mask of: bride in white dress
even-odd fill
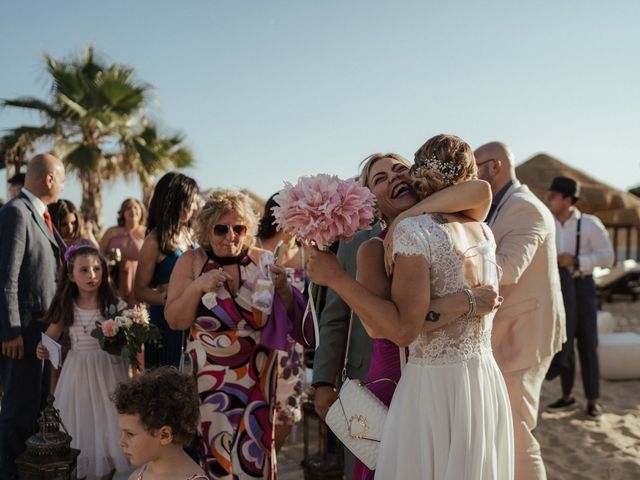
[[[460,215],[424,215],[402,219],[391,234],[393,271],[390,300],[378,297],[345,274],[326,253],[314,251],[308,270],[313,281],[333,288],[356,312],[372,336],[388,338],[400,346],[409,346],[409,357],[394,395],[385,424],[376,469],[376,479],[489,480],[513,480],[513,433],[510,409],[505,383],[492,354],[490,341],[493,313],[479,318],[473,311],[473,296],[469,290],[469,314],[430,333],[425,332],[426,321],[437,320],[438,313],[430,310],[430,299],[465,290],[478,284],[498,283],[495,262],[495,244],[489,227]],[[412,169],[413,187],[421,198],[441,189],[475,177],[476,169],[472,149],[457,137],[440,135],[429,140],[416,154],[416,164]]]

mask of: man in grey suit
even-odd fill
[[[330,406],[336,399],[346,350],[350,316],[351,312],[346,303],[332,290],[328,288],[326,302],[319,319],[320,337],[319,346],[315,353],[313,371],[313,385],[315,389],[315,409],[319,416],[324,419]],[[364,329],[359,319],[354,315],[348,355],[347,373],[348,377],[364,380],[368,372],[372,341]],[[350,242],[341,242],[337,254],[338,261],[347,272],[355,278],[356,274],[356,261],[358,249],[362,243],[380,233],[381,229],[380,224],[376,223],[372,230],[359,232]],[[345,449],[344,470],[346,478],[352,478],[355,459],[349,450]]]
[[[2,344],[0,359],[0,375],[3,393],[0,415],[0,480],[18,478],[14,460],[24,451],[26,440],[35,432],[36,422],[44,396],[48,394],[47,381],[43,382],[42,363],[36,357],[36,347],[46,326],[40,320],[48,308],[55,292],[57,271],[64,252],[64,244],[53,227],[46,205],[56,201],[64,186],[65,170],[61,160],[49,154],[35,156],[29,163],[23,189],[19,195],[0,209],[0,340]]]

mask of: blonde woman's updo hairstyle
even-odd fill
[[[392,153],[375,153],[370,155],[363,160],[360,165],[360,170],[359,181],[361,185],[367,188],[370,188],[369,181],[369,175],[372,168],[375,163],[380,160],[386,158],[390,158],[394,159],[408,167],[411,167],[411,163],[405,158],[398,154]]]
[[[414,164],[411,169],[412,186],[418,197],[422,199],[449,186],[461,183],[465,181],[477,178],[477,169],[473,152],[470,146],[457,136],[441,134],[429,139],[415,154]]]
[[[249,248],[252,244],[257,222],[256,214],[253,209],[251,199],[245,194],[237,191],[226,189],[220,189],[212,192],[205,198],[205,202],[198,215],[195,222],[195,237],[197,242],[202,246],[206,248],[210,248],[210,235],[213,228],[219,221],[221,217],[228,213],[235,213],[242,217],[247,229],[244,248]]]

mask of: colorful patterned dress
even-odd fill
[[[204,295],[198,306],[196,318],[191,330],[191,341],[188,348],[192,356],[200,399],[200,422],[198,430],[201,463],[210,479],[275,478],[275,466],[272,462],[272,442],[276,365],[276,350],[286,350],[288,334],[300,342],[309,339],[313,342],[313,326],[311,322],[302,322],[305,305],[304,297],[294,288],[294,307],[290,317],[276,294],[273,298],[272,314],[267,315],[252,306],[252,296],[258,280],[268,279],[267,266],[258,266],[246,255],[239,264],[240,287],[234,297],[226,285],[216,291],[217,298],[213,307]],[[221,267],[210,258],[201,273]]]

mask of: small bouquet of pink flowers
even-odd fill
[[[158,328],[149,322],[149,316],[146,308],[140,305],[118,312],[114,305],[110,305],[105,314],[106,321],[96,322],[96,327],[92,330],[91,335],[99,340],[101,348],[108,353],[126,358],[135,369],[141,368],[136,356],[142,351],[142,344],[160,345],[161,334]]]
[[[366,188],[353,179],[344,180],[328,174],[320,174],[313,176],[304,176],[299,178],[296,186],[286,181],[284,188],[273,199],[279,205],[272,209],[278,229],[306,242],[313,242],[321,249],[327,248],[337,240],[350,240],[357,231],[370,228],[374,217],[374,195]]]

